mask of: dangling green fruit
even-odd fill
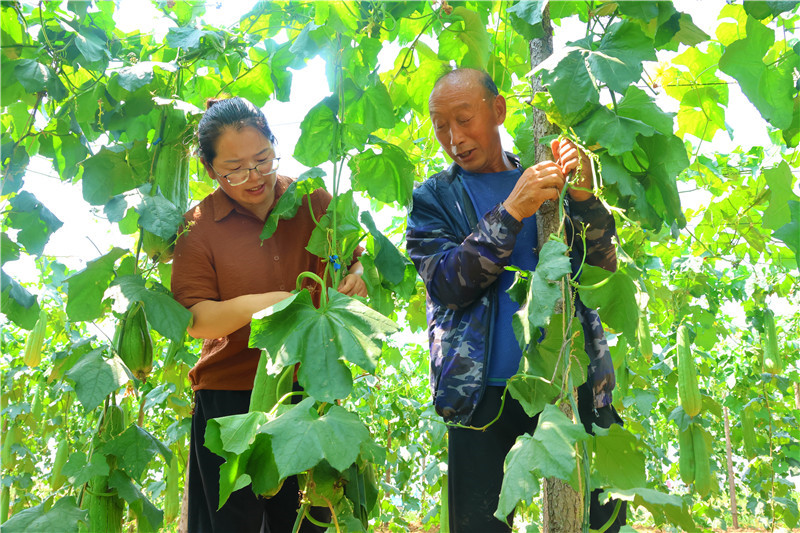
[[[139,303],[134,303],[129,309],[122,321],[119,336],[119,341],[117,349],[119,356],[137,379],[144,381],[152,370],[153,354],[152,341],[143,306]]]

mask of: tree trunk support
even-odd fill
[[[732,459],[732,449],[730,433],[729,411],[728,407],[724,407],[724,428],[726,443],[726,454],[729,492],[730,498],[730,506],[733,529],[739,529],[736,490]]]
[[[583,531],[583,519],[584,505],[582,493],[577,492],[568,484],[560,479],[549,478],[545,480],[543,496],[544,533],[574,533]],[[561,222],[558,216],[559,209],[556,202],[546,201],[536,213],[539,251],[552,234],[557,233]],[[541,138],[558,133],[556,129],[548,122],[544,110],[534,109],[533,133],[536,140],[535,151],[535,160],[538,162],[552,159],[550,147],[539,142]],[[549,15],[549,7],[543,13],[542,25],[545,33],[542,38],[530,41],[531,65],[534,67],[553,54],[552,27]],[[545,90],[538,77],[533,76],[530,81],[533,94]],[[560,404],[560,410],[570,419],[575,418],[568,401]],[[565,303],[561,301],[556,305],[555,313],[563,313]],[[577,398],[577,393],[574,389],[573,393]]]

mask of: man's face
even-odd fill
[[[476,78],[465,76],[452,76],[441,81],[431,94],[429,101],[429,111],[437,139],[450,158],[463,169],[475,173],[487,173],[507,170],[498,128],[505,118],[506,109],[504,99],[500,96],[493,96]]]

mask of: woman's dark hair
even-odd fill
[[[206,103],[206,111],[198,124],[198,134],[199,154],[202,159],[210,164],[216,156],[216,141],[226,128],[230,127],[238,129],[248,126],[258,129],[271,143],[275,144],[276,140],[262,111],[246,99],[238,97],[223,99],[209,98]]]

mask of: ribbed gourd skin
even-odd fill
[[[697,380],[697,376],[694,358],[691,351],[691,344],[689,338],[688,326],[681,324],[678,329],[677,333],[678,373],[679,397],[684,410],[690,417],[698,416],[702,408],[702,399]]]
[[[118,348],[119,356],[137,379],[144,381],[152,370],[153,352],[152,341],[143,308],[141,304],[136,303],[127,312],[122,322]]]

